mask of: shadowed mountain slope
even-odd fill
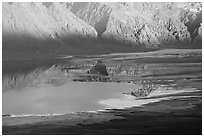
[[[73,3],[56,3],[36,3],[32,2],[28,3],[23,3],[12,2],[6,3],[4,2],[2,6],[2,20],[2,40],[3,57],[9,54],[30,52],[34,54],[46,53],[53,54],[98,54],[112,52],[131,52],[149,50],[154,50],[162,48],[201,48],[202,38],[202,31],[201,27],[202,21],[202,10],[201,3],[127,3],[123,2],[115,3],[101,3],[97,2]]]
[[[58,48],[63,47],[69,46],[70,43],[67,42],[67,37],[73,40],[77,41],[75,36],[79,36],[77,38],[86,39],[90,37],[94,37],[97,35],[95,29],[77,17],[69,11],[59,3],[53,3],[48,9],[40,3],[3,3],[3,24],[2,22],[3,28],[3,50],[31,50],[37,52],[41,51],[47,52],[51,51],[52,52]]]

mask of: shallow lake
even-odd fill
[[[3,93],[3,114],[25,115],[28,114],[54,114],[52,113],[59,114],[72,112],[87,111],[92,111],[106,108],[108,106],[97,103],[103,100],[114,98],[119,98],[124,96],[122,93],[126,92],[134,88],[138,88],[138,85],[133,84],[121,83],[113,83],[91,82],[74,82],[70,81],[65,84],[61,86],[55,86],[51,84],[46,84],[23,88],[24,89],[13,90],[7,91]]]

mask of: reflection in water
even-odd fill
[[[45,84],[31,87],[27,87],[20,90],[19,91],[15,90],[11,90],[3,93],[3,114],[14,114],[18,115],[25,114],[48,114],[57,113],[57,114],[73,112],[97,110],[107,108],[106,105],[99,104],[100,100],[115,98],[119,98],[123,96],[122,92],[135,88],[137,88],[135,84],[110,83],[85,82],[73,82],[69,81],[64,85],[56,87],[50,84]]]
[[[153,58],[147,60],[143,58],[139,58],[128,55],[133,59],[131,60],[126,60],[123,56],[118,60],[113,60],[117,58],[111,56],[104,61],[107,68],[108,76],[103,76],[109,78],[104,83],[94,81],[103,81],[97,75],[87,74],[93,67],[93,63],[98,59],[94,58],[75,58],[61,61],[56,64],[51,64],[51,68],[48,64],[46,67],[33,69],[31,72],[29,65],[32,61],[23,62],[20,66],[20,70],[24,70],[21,67],[26,65],[25,69],[30,71],[19,73],[12,75],[3,75],[2,81],[3,101],[3,114],[13,114],[17,115],[26,114],[50,114],[55,113],[59,114],[73,112],[98,110],[100,109],[114,107],[135,105],[135,102],[131,102],[132,100],[136,101],[134,97],[125,98],[124,93],[132,94],[136,96],[136,91],[144,85],[155,84],[162,87],[161,92],[157,91],[149,96],[165,94],[174,94],[182,92],[183,93],[188,91],[182,89],[190,88],[190,91],[194,92],[194,89],[202,90],[201,82],[202,78],[201,74],[202,70],[202,64],[200,61],[200,57],[192,60],[189,58],[181,58],[178,60],[168,57],[169,58],[162,57],[160,60]],[[126,82],[126,84],[116,83],[111,82]],[[3,67],[10,66],[13,63],[9,63]],[[142,101],[148,103],[148,99],[147,99]],[[175,93],[171,90],[175,88]],[[163,88],[167,90],[164,93]],[[175,63],[170,62],[175,60]],[[196,96],[191,93],[191,96]],[[13,69],[15,69],[14,64]],[[136,103],[138,104],[138,99]]]
[[[46,60],[2,60],[2,75],[12,74],[23,73],[28,73],[38,68],[43,68],[47,69],[45,68],[50,68],[50,67],[60,61],[57,59],[48,59]]]

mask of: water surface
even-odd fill
[[[124,96],[122,93],[126,92],[134,88],[140,88],[139,86],[134,84],[120,83],[113,83],[91,82],[74,82],[70,81],[65,84],[61,86],[55,86],[50,84],[46,84],[34,86],[27,87],[22,89],[15,90],[11,90],[3,93],[3,114],[25,115],[28,114],[54,114],[52,113],[59,114],[72,112],[87,111],[92,111],[107,108],[107,105],[99,104],[99,101],[114,98],[120,98]]]

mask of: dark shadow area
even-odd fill
[[[193,42],[197,36],[198,34],[198,30],[201,25],[202,21],[202,12],[197,13],[196,15],[190,14],[188,12],[185,14],[189,14],[187,17],[187,18],[189,21],[185,23],[185,26],[187,26],[189,33],[190,31],[191,39],[192,44]],[[196,18],[193,20],[191,20],[191,18]],[[193,17],[194,16],[196,17]]]
[[[110,15],[112,11],[112,8],[105,5],[101,6],[99,3],[95,2],[90,4],[91,3],[83,2],[75,2],[74,4],[73,2],[72,8],[69,10],[73,13],[77,15],[76,16],[83,20],[87,23],[93,27],[94,27],[97,32],[97,36],[100,38],[104,31],[105,33],[106,28],[109,18]],[[97,13],[95,12],[99,10],[99,13]]]
[[[117,40],[103,39],[96,37],[86,37],[78,35],[73,35],[68,37],[58,36],[56,33],[56,38],[54,39],[50,37],[51,38],[38,39],[26,34],[5,34],[5,36],[3,32],[2,40],[3,60],[6,59],[6,52],[12,53],[20,53],[25,54],[29,52],[30,53],[39,55],[44,54],[60,54],[75,55],[79,55],[96,54],[94,55],[116,52],[134,52],[132,51],[138,52],[151,50],[138,45],[123,44],[123,43]],[[15,59],[17,58],[12,58]]]
[[[101,36],[103,33],[104,32],[106,31],[106,27],[109,20],[109,16],[111,12],[111,9],[109,12],[109,9],[107,9],[102,18],[95,24],[94,28],[96,29],[98,36],[98,37],[102,37]]]
[[[3,32],[2,41],[2,49],[3,53],[6,52],[15,52],[13,53],[27,52],[37,54],[47,54],[49,53],[54,54],[67,53],[67,55],[90,54],[96,54],[94,55],[101,54],[110,53],[123,52],[121,53],[128,52],[139,52],[155,50],[167,48],[177,48],[181,49],[196,48],[201,48],[202,44],[196,45],[189,43],[186,41],[180,42],[182,41],[176,41],[178,42],[173,41],[161,46],[161,47],[151,47],[147,45],[137,45],[133,43],[129,42],[124,43],[124,41],[117,40],[115,39],[103,38],[87,36],[79,35],[74,35],[67,37],[63,36],[59,36],[57,33],[55,39],[51,37],[49,38],[44,38],[38,39],[27,34],[4,34]],[[3,61],[4,59],[4,53],[3,55]]]
[[[49,8],[52,4],[52,2],[42,2],[43,5],[47,8]]]
[[[57,59],[47,59],[45,60],[17,60],[11,61],[13,60],[6,61],[2,61],[2,76],[6,75],[4,74],[11,75],[21,73],[28,73],[32,70],[36,69],[37,68],[49,68],[53,65],[58,62]]]
[[[172,42],[168,45],[163,45],[160,47],[147,48],[146,46],[142,45],[138,45],[129,43],[129,44],[119,40],[103,38],[95,37],[86,37],[77,35],[69,37],[65,37],[59,36],[55,39],[51,38],[38,39],[26,34],[7,34],[3,33],[2,40],[2,62],[3,74],[10,72],[22,70],[34,67],[42,66],[40,65],[45,64],[53,64],[57,61],[54,58],[60,55],[71,55],[75,56],[82,55],[95,55],[115,53],[141,52],[145,52],[168,48],[188,49],[192,48],[201,48],[201,44],[193,44],[185,42],[183,43],[178,41],[178,43]],[[22,65],[25,68],[21,68]],[[30,65],[25,65],[28,63]]]

